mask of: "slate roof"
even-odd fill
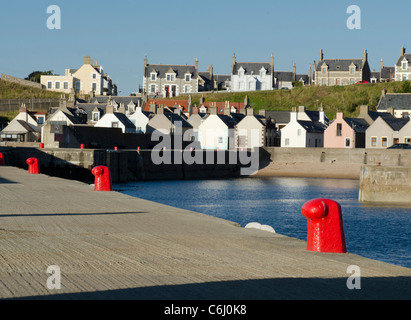
[[[396,64],[396,66],[401,67],[401,63],[405,57],[407,59],[408,63],[411,63],[411,54],[405,54],[401,56],[400,56]]]
[[[361,59],[325,59],[320,61],[319,61],[316,67],[316,71],[321,71],[321,69],[324,63],[328,66],[328,71],[349,71],[349,67],[353,62],[356,67],[356,71],[362,70],[364,66],[365,65],[363,60]]]
[[[386,110],[391,107],[397,110],[411,110],[411,94],[387,94],[383,97],[382,97],[378,105],[377,106],[377,110]]]
[[[391,113],[387,112],[381,112],[373,111],[369,111],[368,114],[374,122],[378,117],[387,118],[395,118]]]
[[[149,64],[145,67],[144,74],[145,77],[149,77],[151,72],[155,71],[157,73],[157,77],[161,78],[165,78],[167,72],[168,74],[171,68],[176,74],[176,78],[179,79],[184,79],[185,75],[187,72],[191,74],[193,79],[198,77],[198,75],[196,69],[196,67],[192,65],[173,65],[153,64]]]
[[[177,122],[181,122],[182,127],[185,127],[192,128],[192,126],[188,121],[187,123],[186,119],[179,115],[175,113],[165,112],[164,111],[164,116],[166,116],[174,125],[176,121]]]
[[[271,119],[275,120],[276,123],[289,123],[290,121],[290,111],[273,111],[267,110],[266,112],[265,110],[266,116],[266,118],[270,117]]]
[[[217,116],[226,124],[228,128],[234,128],[237,123],[237,121],[233,118],[231,116],[219,114]]]
[[[278,79],[278,81],[285,81],[292,82],[293,80],[293,72],[285,71],[275,71],[274,73],[274,77]]]
[[[323,133],[326,128],[326,126],[320,122],[316,121],[309,121],[297,120],[297,121],[307,132],[316,133]]]
[[[233,66],[232,74],[238,74],[238,70],[242,67],[245,71],[245,74],[248,75],[252,74],[259,75],[261,68],[265,68],[267,72],[266,75],[271,75],[271,67],[270,63],[247,62],[236,62]]]
[[[116,117],[126,128],[130,128],[134,129],[136,128],[135,126],[126,115],[122,113],[115,112],[113,113]]]
[[[394,131],[398,131],[406,124],[407,124],[410,119],[408,118],[383,118],[383,119]]]
[[[126,108],[130,102],[133,102],[136,106],[138,105],[138,101],[142,99],[141,98],[134,96],[99,96],[97,97],[91,98],[91,103],[94,103],[107,104],[108,100],[110,99],[115,102],[116,102],[119,106],[122,102]]]
[[[392,79],[395,74],[395,67],[383,67],[381,71],[381,79]]]
[[[361,133],[365,133],[367,129],[369,126],[367,122],[363,119],[359,118],[344,118],[345,122],[356,132]]]

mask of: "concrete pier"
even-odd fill
[[[51,299],[229,299],[411,299],[411,269],[376,261],[349,253],[341,254],[312,252],[306,250],[306,242],[261,230],[242,228],[235,223],[198,213],[171,207],[114,192],[95,191],[92,185],[44,175],[29,175],[26,170],[2,166],[0,170],[0,298]],[[61,289],[50,289],[47,285],[51,274],[47,273],[48,266],[58,266],[61,273]],[[348,285],[352,265],[360,267],[361,289],[348,289]]]

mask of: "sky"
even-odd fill
[[[209,65],[213,64],[214,74],[230,74],[233,53],[239,62],[270,62],[270,54],[274,54],[274,68],[278,71],[291,71],[295,62],[298,74],[306,74],[310,64],[318,60],[320,49],[324,51],[324,58],[362,58],[365,48],[368,53],[370,68],[379,71],[381,58],[386,66],[394,66],[400,55],[401,46],[411,45],[409,26],[411,7],[411,0],[313,0],[309,1],[245,0],[177,0],[173,1],[155,0],[146,1],[136,0],[82,0],[18,0],[10,1],[2,0],[0,7],[0,73],[24,78],[33,71],[49,71],[63,75],[66,69],[76,69],[82,65],[84,56],[91,56],[117,84],[120,95],[129,95],[142,85],[144,59],[146,55],[149,64],[184,64],[193,65],[198,57],[200,71],[206,71]],[[47,8],[52,5],[58,5],[61,15],[61,29],[48,29],[47,22],[53,13],[47,13]],[[355,4],[360,10],[360,29],[347,28],[347,20],[351,20],[353,12],[347,13],[347,8]]]

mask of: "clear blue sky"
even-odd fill
[[[288,1],[266,0],[209,0],[205,1],[185,0],[166,1],[160,0],[143,1],[137,0],[82,0],[17,0],[2,2],[0,12],[0,72],[24,78],[33,71],[49,70],[62,75],[66,68],[77,68],[81,66],[85,55],[89,55],[101,65],[118,86],[121,95],[127,95],[137,90],[137,85],[142,83],[144,56],[148,56],[148,63],[179,64],[194,64],[195,58],[199,59],[200,71],[205,71],[211,63],[216,74],[229,74],[233,52],[237,57],[237,61],[250,62],[269,62],[271,53],[275,54],[275,70],[291,71],[293,62],[297,63],[297,73],[307,73],[309,64],[318,59],[320,49],[324,50],[325,58],[361,58],[364,50],[368,49],[370,68],[379,70],[381,58],[386,66],[393,66],[398,59],[402,45],[411,46],[409,27],[411,4],[410,0],[337,0]],[[61,9],[61,30],[49,30],[45,24],[49,16],[46,11],[49,5],[58,5]],[[361,10],[361,30],[349,30],[345,24],[350,15],[346,12],[349,5],[358,5]]]

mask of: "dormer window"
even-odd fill
[[[185,74],[185,80],[186,82],[190,82],[191,80],[191,74]]]
[[[261,78],[265,78],[266,74],[266,69],[262,68],[261,70],[260,68],[260,76]]]
[[[402,61],[402,62],[401,66],[402,70],[407,70],[408,68],[408,62],[409,61],[406,60]]]
[[[240,78],[244,77],[244,71],[245,71],[242,67],[238,70],[238,74]]]
[[[327,72],[327,67],[322,67],[322,74],[326,74]]]
[[[350,68],[350,74],[354,74],[355,72],[355,67],[353,66],[351,67]]]
[[[158,75],[154,72],[150,74],[151,81],[156,81],[157,76]]]
[[[100,117],[100,112],[94,111],[93,110],[92,115],[93,122],[95,122],[99,121]]]
[[[167,74],[166,75],[166,80],[169,81],[175,81],[175,74],[171,74],[169,73]]]

